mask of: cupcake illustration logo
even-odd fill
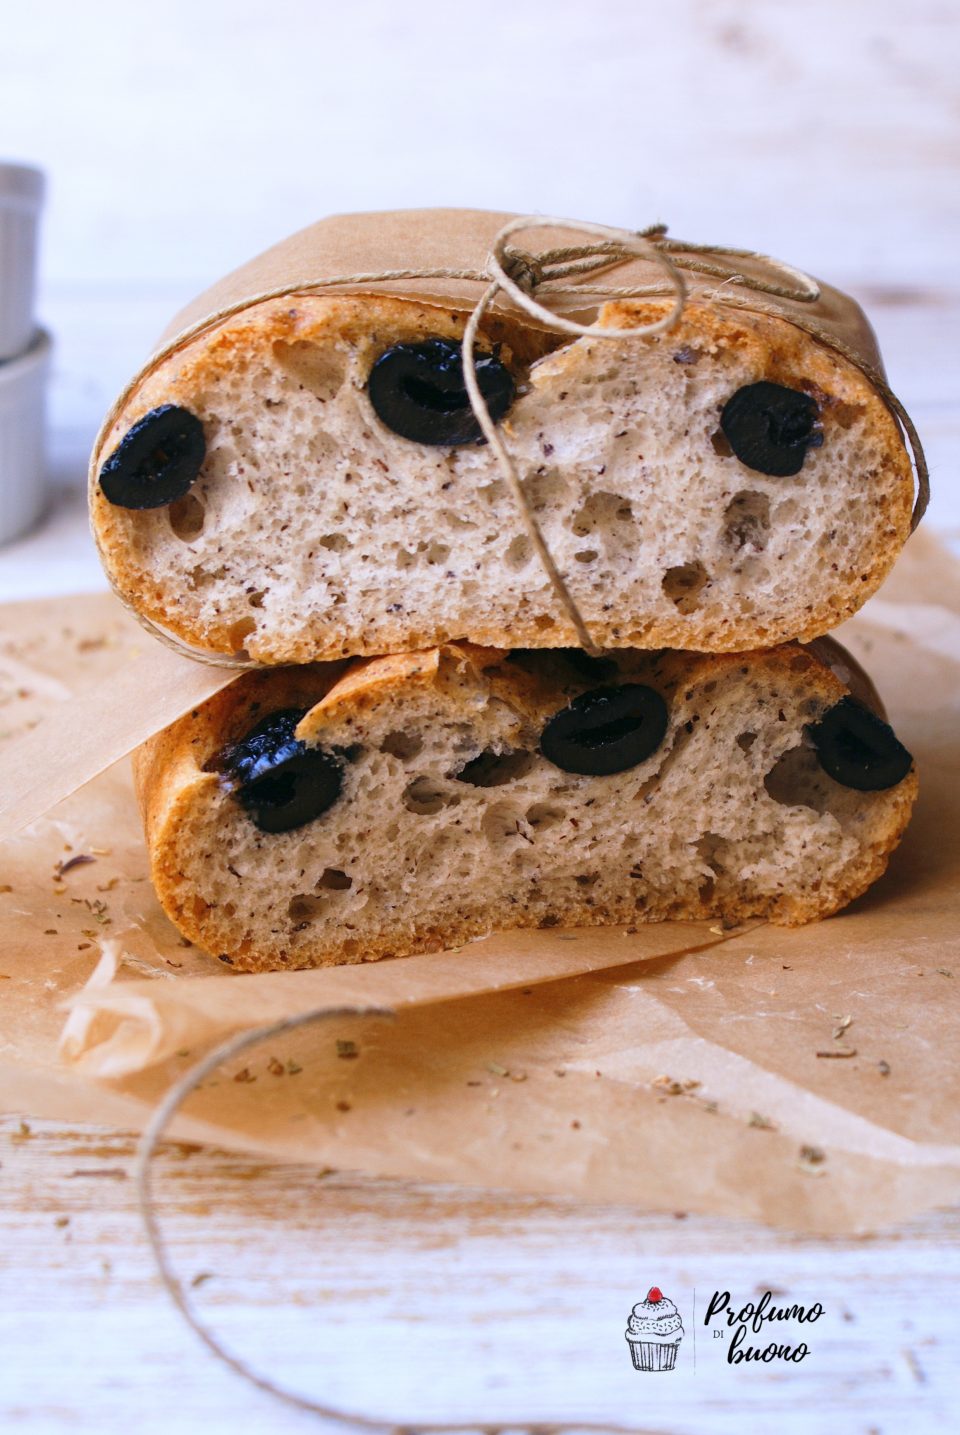
[[[655,1286],[649,1290],[645,1299],[635,1304],[629,1317],[625,1337],[629,1347],[634,1369],[640,1371],[662,1371],[674,1369],[680,1342],[683,1336],[682,1321],[675,1304]]]

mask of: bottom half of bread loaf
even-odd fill
[[[497,929],[707,918],[733,922],[759,917],[791,926],[831,914],[864,891],[883,871],[907,824],[918,781],[911,761],[840,651],[794,645],[734,656],[620,651],[598,661],[576,652],[504,652],[461,644],[395,657],[248,674],[147,744],[134,760],[156,891],[167,913],[189,940],[240,969],[260,970],[355,962],[448,947]]]

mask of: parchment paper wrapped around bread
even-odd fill
[[[321,286],[339,276],[443,268],[481,275],[492,240],[509,216],[470,210],[339,216],[305,230],[224,280],[179,315],[158,354],[129,388],[104,427],[92,458],[90,494],[94,532],[110,581],[136,612],[194,649],[275,664],[411,650],[461,640],[501,646],[557,647],[578,639],[533,549],[490,445],[483,443],[463,386],[459,347],[466,319],[484,287],[477,279],[425,278]],[[548,547],[595,641],[603,646],[732,651],[819,635],[854,612],[881,582],[909,533],[914,486],[910,458],[889,401],[873,336],[857,304],[824,284],[813,302],[754,291],[732,279],[690,273],[687,309],[671,331],[622,343],[560,335],[500,298],[480,326],[478,375]],[[673,304],[657,264],[637,259],[537,290],[538,301],[567,316],[623,329],[661,317]],[[760,260],[739,258],[726,269],[767,283],[779,273]],[[537,230],[522,244],[535,253],[578,236]],[[639,286],[649,292],[627,299],[597,295]]]
[[[188,938],[232,965],[250,970],[358,962],[447,947],[495,929],[709,917],[734,922],[758,916],[791,926],[830,914],[861,893],[881,874],[908,821],[917,786],[911,757],[876,710],[877,700],[842,649],[831,643],[728,656],[618,650],[596,660],[579,651],[499,650],[460,644],[385,658],[247,674],[138,751],[136,773],[155,885],[166,912]]]

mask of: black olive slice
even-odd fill
[[[208,766],[224,773],[231,794],[250,816],[259,831],[274,834],[292,830],[312,821],[329,809],[340,795],[343,782],[343,765],[332,752],[319,747],[309,747],[293,735],[306,710],[285,709],[271,714],[239,741],[222,749]]]
[[[154,409],[133,425],[101,468],[99,481],[102,492],[111,504],[129,509],[140,510],[164,507],[185,495],[197,478],[205,457],[206,447],[202,422],[188,410],[172,404],[167,404]]]
[[[910,771],[913,760],[907,749],[901,744],[890,726],[863,704],[848,696],[835,705],[819,722],[808,729],[821,766],[828,775],[843,786],[860,791],[884,790],[897,785]]]
[[[803,392],[765,381],[741,387],[725,404],[721,414],[720,426],[736,457],[748,468],[772,476],[782,477],[793,476],[800,472],[808,449],[822,445],[823,436],[816,423],[818,411],[815,401]]]
[[[662,743],[668,724],[668,707],[659,693],[647,685],[627,684],[620,686],[597,688],[580,695],[548,721],[541,736],[540,749],[544,757],[564,771],[593,776],[606,776],[624,771],[647,759]]]
[[[471,408],[464,382],[461,345],[453,340],[435,339],[415,344],[397,344],[385,351],[376,361],[369,376],[367,393],[380,420],[399,436],[420,444],[451,446],[484,442],[483,436]],[[476,354],[476,377],[494,422],[499,422],[513,402],[515,388],[512,376],[495,354]]]

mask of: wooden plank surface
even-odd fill
[[[171,1145],[158,1163],[157,1195],[176,1265],[205,1317],[236,1352],[314,1397],[400,1421],[430,1418],[518,1422],[554,1417],[608,1419],[671,1435],[756,1432],[955,1430],[960,1403],[957,1367],[960,1212],[935,1216],[884,1235],[853,1242],[792,1237],[750,1225],[677,1214],[653,1218],[629,1209],[359,1179]],[[74,1431],[98,1435],[179,1431],[224,1435],[317,1428],[317,1421],[279,1406],[212,1362],[159,1291],[135,1206],[132,1138],[116,1133],[10,1121],[0,1131],[2,1315],[0,1426],[4,1431]],[[810,1355],[800,1364],[727,1365],[724,1341],[698,1325],[694,1373],[690,1311],[694,1291],[700,1320],[715,1288],[754,1302],[768,1288],[780,1304],[820,1301],[825,1315],[807,1330]],[[686,1328],[676,1371],[654,1375],[633,1370],[624,1338],[625,1318],[654,1282],[681,1308]]]

